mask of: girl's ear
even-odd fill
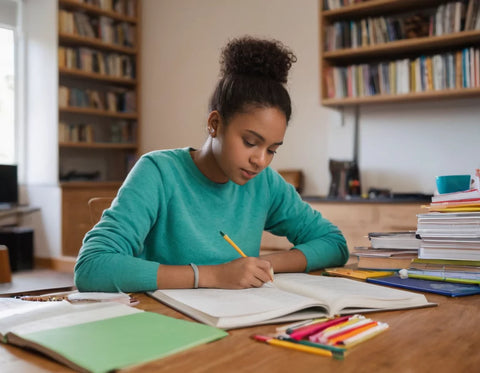
[[[211,137],[215,137],[217,134],[218,129],[221,122],[221,117],[219,112],[215,110],[215,111],[210,112],[207,122],[207,128],[208,132]]]

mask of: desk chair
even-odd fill
[[[104,210],[110,207],[111,204],[114,198],[108,197],[93,197],[95,198],[91,198],[88,202],[90,218],[93,226],[94,225],[100,220],[100,219]]]

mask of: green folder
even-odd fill
[[[10,336],[16,339],[8,342],[33,348],[78,371],[85,372],[105,372],[154,360],[212,341],[222,338],[228,335],[225,331],[206,325],[174,318],[151,312],[141,312],[133,314],[81,324],[53,329],[18,336]]]

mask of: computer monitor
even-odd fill
[[[0,164],[0,207],[6,207],[14,206],[18,204],[18,178],[17,165],[10,165]]]

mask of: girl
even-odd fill
[[[190,288],[194,287],[235,288],[258,287],[271,280],[271,272],[290,272],[309,271],[324,267],[344,265],[348,258],[348,249],[340,231],[302,200],[294,188],[269,166],[276,152],[283,142],[291,111],[290,97],[284,85],[291,65],[297,60],[294,54],[279,42],[245,37],[230,41],[222,52],[222,75],[210,100],[210,111],[207,121],[208,138],[200,149],[189,148],[155,151],[142,156],[124,182],[110,208],[104,212],[101,220],[85,237],[75,268],[75,281],[79,291],[148,291],[160,288]],[[260,241],[264,229],[278,235],[286,236],[294,246],[290,251],[259,256]],[[240,247],[247,257],[241,257],[221,235],[220,231],[227,233]]]

